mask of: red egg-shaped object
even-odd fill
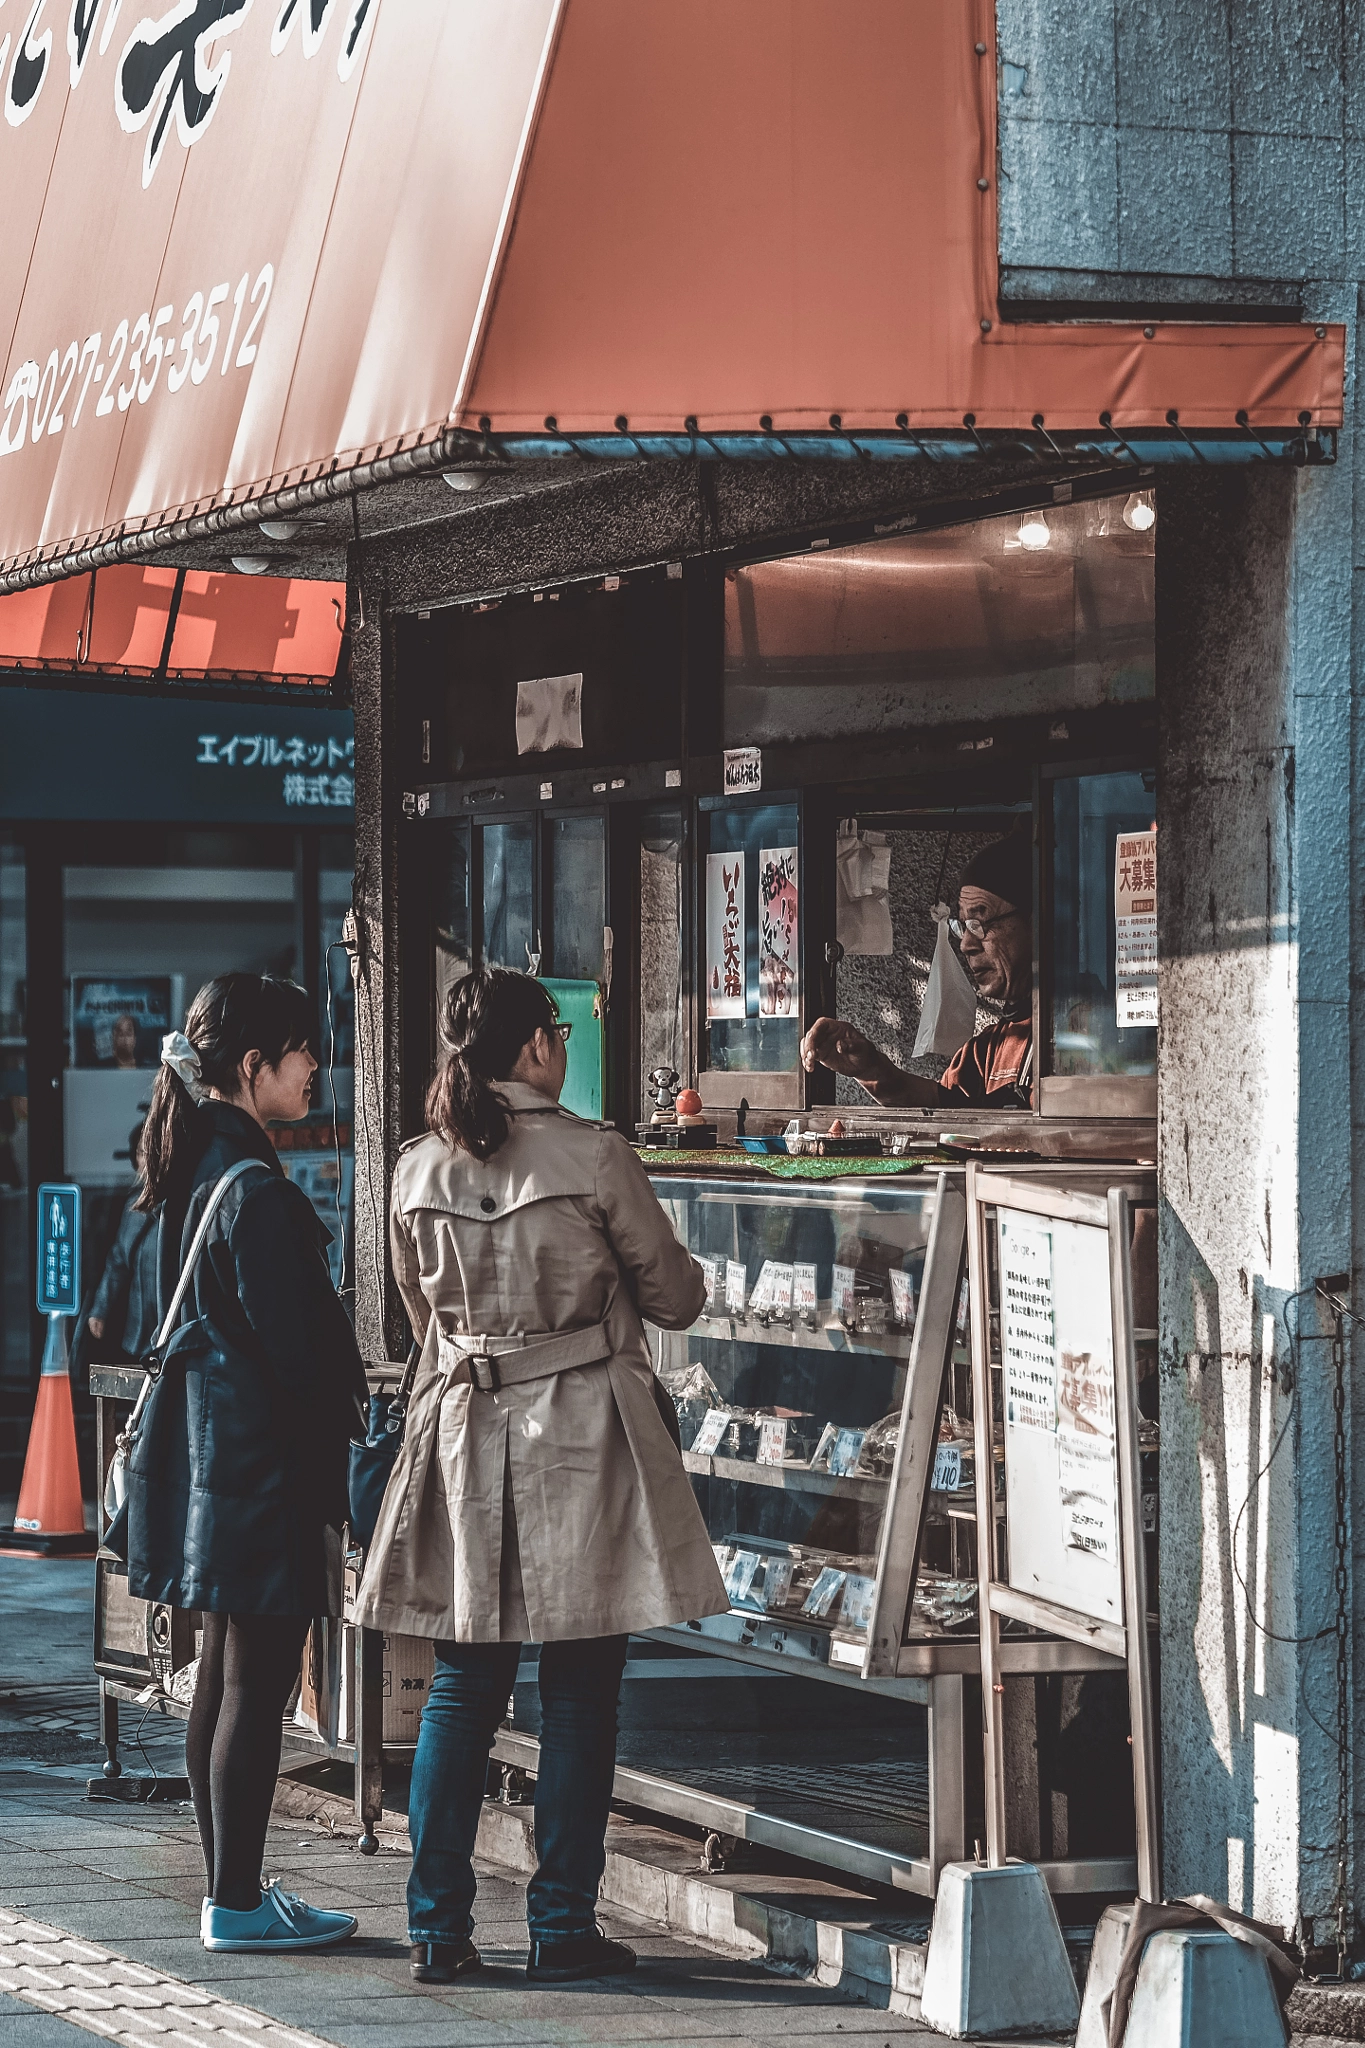
[[[696,1090],[688,1088],[681,1090],[676,1099],[675,1109],[680,1115],[698,1115],[702,1109],[702,1098]]]

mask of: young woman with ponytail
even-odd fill
[[[618,1699],[629,1633],[725,1611],[729,1602],[655,1382],[641,1316],[669,1329],[689,1326],[706,1298],[702,1274],[677,1239],[636,1155],[617,1131],[580,1120],[560,1107],[568,1032],[539,981],[504,969],[473,972],[449,992],[442,1019],[443,1054],[426,1103],[430,1135],[402,1149],[392,1189],[391,1244],[396,1278],[422,1351],[398,1462],[384,1498],[356,1611],[365,1625],[435,1639],[435,1675],[421,1722],[408,1811],[414,1853],[407,1893],[413,1976],[446,1983],[482,1967],[472,1939],[473,1850],[491,1742],[516,1676],[522,1642],[540,1642],[541,1729],[534,1824],[540,1866],[528,1885],[529,1978],[545,1983],[618,1973],[634,1966],[633,1951],[600,1935],[594,1915],[614,1773]]]
[[[265,1126],[306,1116],[317,1062],[309,1048],[314,1008],[305,990],[286,980],[235,972],[210,981],[193,1000],[183,1031],[167,1034],[142,1142],[142,1207],[160,1211],[157,1285],[164,1315],[202,1219],[224,1174],[242,1165],[214,1211],[175,1330],[164,1341],[155,1430],[137,1439],[127,1470],[129,1592],[202,1614],[203,1643],[186,1740],[187,1767],[208,1877],[200,1930],[205,1948],[254,1951],[326,1947],[356,1931],[353,1915],[315,1910],[279,1887],[260,1888],[261,1861],[279,1763],[282,1719],[312,1614],[329,1611],[328,1532],[346,1519],[346,1448],[367,1388],[350,1321],[330,1282],[324,1228],[305,1195],[285,1178]]]

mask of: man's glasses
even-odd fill
[[[955,918],[948,919],[948,928],[953,937],[959,940],[967,933],[978,939],[983,939],[988,931],[995,925],[1019,914],[1015,909],[987,918],[973,916],[965,919]]]
[[[573,1027],[572,1022],[560,1021],[555,1023],[553,1028],[562,1043],[568,1044]]]

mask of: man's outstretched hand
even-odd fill
[[[801,1043],[801,1060],[804,1070],[811,1073],[818,1065],[855,1079],[883,1106],[933,1106],[940,1100],[937,1084],[903,1072],[852,1023],[823,1016],[812,1025]]]

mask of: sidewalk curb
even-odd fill
[[[699,1871],[671,1868],[610,1846],[610,1835],[601,1895],[604,1901],[676,1933],[689,1934],[741,1957],[838,1991],[848,1999],[909,2017],[919,2017],[926,1945],[898,1940],[798,1911],[762,1896],[761,1879],[748,1891]],[[476,1844],[477,1855],[525,1877],[535,1869],[531,1809],[504,1806],[490,1800],[484,1802]],[[358,1833],[352,1805],[336,1794],[281,1778],[274,1806],[275,1816],[313,1822],[340,1836]],[[386,1809],[375,1831],[382,1847],[410,1853],[406,1815]]]

